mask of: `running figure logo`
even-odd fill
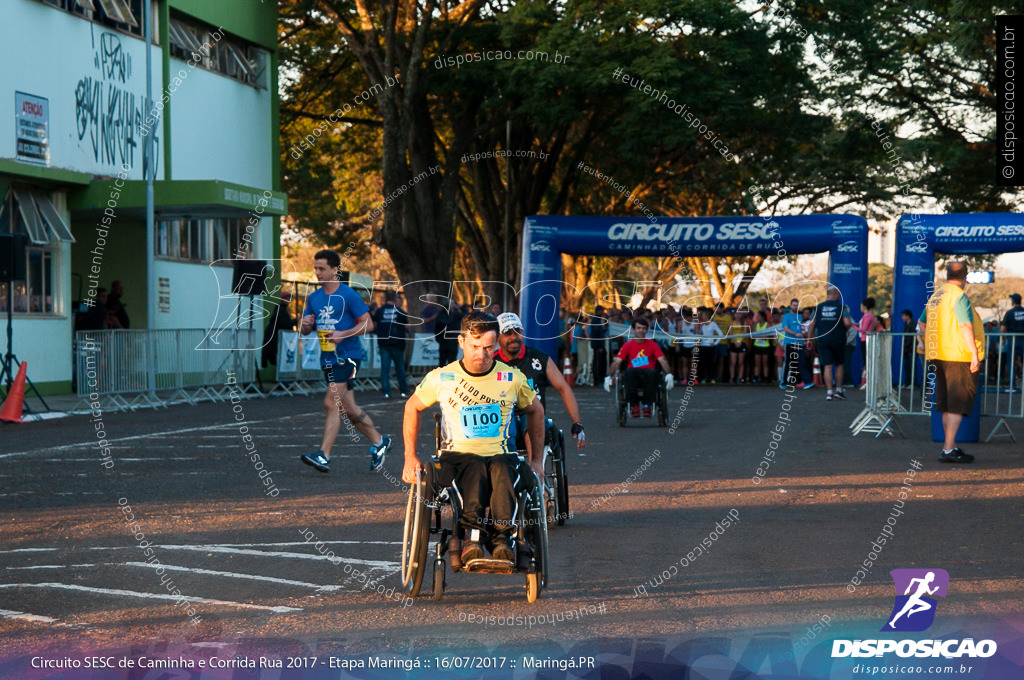
[[[949,580],[948,572],[941,569],[897,569],[890,572],[894,582],[897,594],[892,612],[888,621],[881,631],[896,631],[911,632],[924,631],[932,625],[935,616],[937,600],[930,596],[945,597]]]

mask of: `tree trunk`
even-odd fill
[[[379,245],[388,250],[405,293],[412,314],[422,307],[422,296],[429,292],[450,296],[456,242],[455,213],[459,175],[459,158],[467,149],[474,133],[470,124],[480,100],[468,101],[454,127],[456,135],[440,154],[428,96],[428,71],[423,68],[425,45],[435,19],[457,25],[477,10],[483,0],[467,0],[439,14],[436,0],[426,0],[422,9],[415,0],[376,3],[371,0],[355,0],[354,15],[349,5],[335,0],[321,0],[318,5],[333,20],[366,74],[382,117],[383,140],[382,163],[384,224],[376,236]]]

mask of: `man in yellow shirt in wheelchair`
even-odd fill
[[[521,371],[493,359],[499,324],[493,315],[475,311],[464,316],[458,341],[463,353],[462,359],[431,371],[418,386],[406,404],[403,427],[405,458],[403,481],[414,484],[417,471],[422,469],[416,446],[422,412],[437,403],[442,411],[441,443],[437,453],[461,500],[462,512],[459,523],[466,537],[461,554],[463,564],[483,556],[482,543],[489,543],[493,558],[513,561],[512,533],[517,501],[515,491],[521,472],[515,450],[509,448],[509,431],[514,409],[520,409],[527,414],[527,432],[531,440],[530,470],[543,480],[544,409]],[[484,514],[488,506],[491,514],[489,521]]]

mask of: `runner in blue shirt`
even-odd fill
[[[798,299],[792,299],[789,308],[782,320],[782,341],[787,361],[787,369],[784,376],[784,380],[780,385],[780,389],[786,389],[788,384],[793,384],[799,377],[799,382],[795,383],[795,388],[809,389],[814,387],[812,377],[808,375],[805,365],[805,352],[802,321],[799,309],[799,303]]]
[[[335,251],[327,249],[316,253],[314,257],[314,271],[322,287],[308,296],[301,322],[301,333],[305,335],[316,329],[321,347],[321,363],[328,385],[324,403],[327,417],[321,447],[316,453],[300,455],[301,460],[321,472],[329,473],[330,453],[341,426],[341,414],[345,415],[354,426],[372,442],[370,449],[370,468],[374,471],[381,469],[392,440],[378,432],[369,416],[357,406],[350,383],[355,377],[363,354],[358,336],[374,331],[374,325],[367,306],[353,289],[339,282],[341,259]]]

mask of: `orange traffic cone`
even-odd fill
[[[822,386],[823,384],[819,359],[816,355],[813,362],[813,381],[816,386]]]
[[[567,382],[571,386],[575,386],[575,380],[571,363],[570,357],[566,356],[564,359],[563,369],[563,373]]]
[[[25,422],[20,418],[23,412],[24,394],[26,378],[27,362],[22,362],[19,368],[16,378],[4,403],[0,412],[0,420],[8,422],[19,423]]]

